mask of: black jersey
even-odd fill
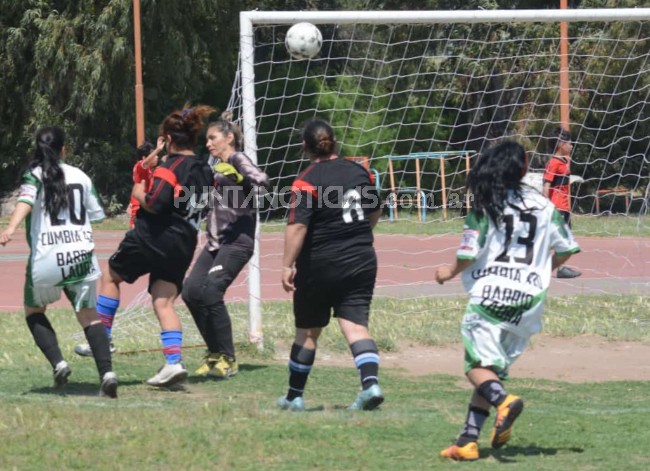
[[[308,231],[296,264],[300,265],[309,259],[327,259],[334,262],[350,261],[368,250],[372,252],[373,236],[369,216],[380,208],[379,196],[376,191],[374,177],[370,172],[360,165],[342,158],[311,164],[294,182],[292,188],[292,199],[289,217],[289,224],[300,223],[308,226]]]
[[[171,154],[163,164],[156,168],[153,175],[153,184],[146,196],[146,202],[152,212],[141,209],[137,212],[135,231],[139,239],[146,246],[162,255],[169,250],[174,250],[175,244],[184,244],[183,251],[195,249],[200,220],[207,210],[208,195],[213,186],[213,178],[211,169],[204,160],[191,155]]]

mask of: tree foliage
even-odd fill
[[[66,129],[68,159],[88,171],[105,199],[117,206],[127,204],[135,143],[134,66],[134,38],[132,0],[5,0],[0,11],[0,164],[0,185],[3,190],[14,188],[31,148],[34,131],[41,125],[56,124]],[[492,25],[440,25],[418,34],[449,37],[448,50],[428,51],[432,58],[420,63],[392,61],[405,52],[393,49],[376,69],[376,85],[361,85],[354,79],[363,64],[342,64],[325,80],[291,81],[287,89],[277,90],[281,83],[269,83],[269,96],[301,93],[300,109],[311,110],[319,103],[331,111],[327,117],[334,125],[348,128],[345,153],[363,155],[371,142],[378,143],[380,155],[406,153],[416,150],[434,150],[438,142],[479,150],[485,139],[515,133],[535,135],[543,131],[540,122],[525,118],[533,114],[557,120],[557,91],[546,85],[557,76],[558,66],[547,59],[553,50],[535,50],[536,46],[502,42],[503,53],[519,54],[517,70],[549,70],[534,77],[536,95],[518,89],[518,75],[486,61],[471,61],[462,51],[483,46],[464,42],[470,33],[494,40],[525,35],[544,35],[549,25]],[[558,0],[254,0],[141,0],[142,56],[147,138],[154,141],[161,118],[187,101],[207,103],[223,110],[227,105],[236,72],[239,47],[239,11],[244,10],[449,10],[558,8]],[[618,42],[620,57],[634,51],[639,59],[623,63],[581,53],[583,47],[604,53],[611,43],[586,44],[573,40],[571,69],[583,71],[571,79],[581,92],[572,98],[572,119],[583,124],[580,138],[594,143],[592,147],[576,147],[576,160],[587,177],[602,179],[615,169],[626,184],[647,170],[647,154],[650,125],[644,99],[629,93],[611,97],[596,90],[614,89],[622,81],[636,82],[628,89],[647,90],[649,77],[628,72],[644,68],[650,45],[647,40],[636,44]],[[447,97],[448,110],[428,116],[428,104],[443,101],[443,94],[435,91],[422,99],[397,92],[436,82],[438,91],[452,85],[466,94]],[[650,0],[570,0],[571,8],[629,7],[650,5]],[[599,113],[611,105],[640,118],[634,129],[620,127],[621,117]],[[640,32],[632,25],[618,25],[603,33],[614,38],[634,37]],[[397,39],[405,32],[387,26],[372,29],[375,41]],[[614,155],[637,156],[612,162],[593,158],[593,152],[615,145]],[[308,110],[303,117],[278,117],[273,129],[297,129],[296,119],[308,118]],[[332,57],[345,55],[346,41],[327,43]],[[275,145],[292,142],[297,137],[290,132],[272,135]],[[290,78],[299,74],[289,63],[272,65]],[[422,125],[382,128],[386,119]],[[268,114],[279,104],[270,99],[260,104]],[[598,26],[571,24],[572,34]],[[335,27],[322,25],[324,36],[333,37]],[[258,60],[272,52],[262,47],[256,51]],[[412,41],[408,47],[414,55],[422,44]],[[378,91],[380,97],[371,103],[368,98]],[[263,42],[265,33],[260,29],[257,40]],[[261,63],[260,76],[264,76],[267,65]],[[354,34],[365,35],[361,27]]]

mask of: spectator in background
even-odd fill
[[[570,182],[570,173],[571,153],[573,146],[570,131],[558,127],[554,131],[549,140],[549,152],[552,156],[545,168],[543,188],[543,194],[550,199],[569,227],[571,227]],[[566,266],[560,266],[557,271],[556,278],[574,278],[579,276],[583,273]]]
[[[112,398],[117,398],[117,379],[113,370],[108,336],[96,312],[96,279],[102,275],[94,252],[91,222],[99,222],[104,219],[104,213],[90,178],[79,169],[61,162],[65,155],[65,134],[59,127],[44,127],[36,133],[36,148],[30,165],[23,177],[17,204],[8,226],[0,235],[0,244],[5,245],[9,242],[18,226],[29,216],[26,235],[30,250],[24,292],[24,304],[27,323],[35,342],[52,366],[55,387],[62,387],[67,383],[71,370],[60,350],[55,332],[46,315],[47,306],[58,300],[63,292],[71,302],[78,320],[83,329],[95,360],[100,379],[100,395]]]
[[[145,182],[145,188],[147,191],[151,188],[153,173],[155,168],[159,162],[159,154],[164,149],[165,141],[163,137],[158,137],[156,148],[150,142],[146,141],[136,149],[136,154],[138,159],[133,168],[133,184]],[[131,196],[130,205],[130,229],[134,228],[137,211],[139,210],[140,204],[137,199]]]

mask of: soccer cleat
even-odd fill
[[[208,351],[204,357],[203,362],[199,368],[195,370],[195,374],[199,376],[206,376],[216,363],[220,356],[220,354],[212,353]]]
[[[360,392],[354,402],[348,409],[351,410],[372,410],[378,407],[384,400],[383,392],[378,384],[374,384],[369,388]]]
[[[74,347],[74,352],[80,356],[89,357],[93,356],[92,350],[88,342],[83,344],[79,344]],[[110,343],[110,353],[112,354],[116,352],[116,348],[113,343],[111,338]]]
[[[285,410],[297,412],[301,412],[305,410],[304,400],[303,397],[297,397],[290,401],[284,396],[280,396],[277,401],[277,405],[283,410]]]
[[[502,404],[497,407],[497,415],[491,437],[491,446],[496,449],[500,448],[507,443],[511,436],[512,428],[514,422],[523,410],[524,404],[523,400],[516,395],[508,394],[508,395]]]
[[[219,354],[217,360],[207,374],[213,377],[222,379],[226,379],[237,374],[239,369],[236,360],[224,354]]]
[[[54,384],[54,388],[60,388],[67,384],[68,378],[71,374],[71,370],[69,366],[66,361],[60,361],[54,368],[53,372]]]
[[[461,447],[455,444],[445,449],[440,452],[440,456],[457,461],[473,461],[479,459],[479,450],[477,442],[470,442]]]
[[[568,279],[575,278],[581,276],[582,273],[576,270],[570,268],[566,266],[561,266],[557,271],[556,277],[562,279]]]
[[[183,381],[188,377],[188,373],[183,363],[179,362],[180,363],[170,364],[167,363],[159,369],[156,375],[146,381],[147,384],[151,386],[162,387],[167,387]]]
[[[101,398],[102,397],[117,398],[117,391],[118,383],[116,374],[113,372],[108,372],[104,374],[101,382],[99,394]]]

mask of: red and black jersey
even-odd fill
[[[153,174],[153,182],[146,196],[146,202],[152,212],[141,209],[137,214],[136,232],[139,239],[151,248],[162,253],[172,247],[174,239],[188,244],[192,241],[195,247],[200,220],[208,208],[207,202],[209,193],[213,186],[212,171],[205,161],[192,155],[171,154],[164,163],[157,167]]]
[[[570,211],[569,197],[570,183],[570,168],[568,160],[554,156],[550,160],[545,168],[544,181],[550,183],[549,198],[559,211]]]
[[[311,164],[292,184],[292,197],[288,224],[298,223],[307,225],[308,231],[300,254],[297,261],[298,265],[307,259],[327,259],[333,261],[343,261],[357,256],[359,250],[365,247],[372,250],[373,238],[369,215],[380,209],[380,203],[373,175],[360,165],[342,158]]]

